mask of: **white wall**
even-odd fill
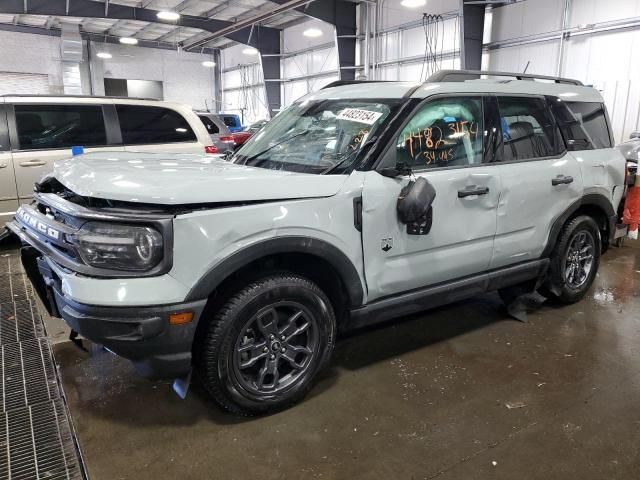
[[[375,79],[384,80],[420,81],[428,77],[430,69],[436,69],[423,61],[427,44],[424,29],[422,23],[423,13],[431,15],[444,15],[445,19],[438,34],[438,43],[437,54],[459,52],[450,58],[444,58],[437,66],[442,69],[460,68],[459,55],[460,45],[459,22],[457,16],[452,17],[445,15],[457,12],[459,2],[450,0],[431,0],[427,2],[426,6],[418,8],[408,8],[401,5],[401,0],[388,0],[383,3],[379,28],[381,32],[378,42],[376,60],[378,64]],[[370,22],[373,22],[373,6],[370,15]],[[374,47],[371,41],[371,48],[372,61]],[[362,27],[360,33],[364,33],[364,27]],[[372,71],[369,78],[374,78]]]
[[[222,69],[223,104],[221,110],[228,113],[242,114],[245,126],[256,121],[269,118],[269,112],[264,85],[264,78],[259,55],[247,55],[242,52],[247,45],[236,45],[221,51]]]
[[[284,29],[282,35],[283,53],[299,52],[303,50],[314,49],[309,51],[296,54],[282,59],[281,66],[281,75],[283,79],[288,80],[310,75],[315,75],[311,78],[302,78],[292,81],[287,81],[282,84],[282,100],[283,106],[288,106],[300,97],[317,90],[330,83],[339,79],[338,69],[339,65],[337,49],[335,43],[335,30],[334,26],[316,19],[312,19],[305,23]],[[303,36],[303,32],[311,27],[322,31],[322,36],[312,38]],[[332,44],[325,48],[316,48],[330,43]]]
[[[640,128],[640,66],[637,61],[637,53],[640,47],[640,29],[630,29],[595,33],[591,30],[606,22],[632,21],[634,17],[640,17],[640,0],[572,0],[568,21],[568,26],[576,28],[570,37],[565,40],[561,64],[559,70],[560,48],[559,31],[561,27],[564,4],[564,0],[529,0],[515,4],[493,9],[490,32],[485,32],[485,42],[521,39],[537,35],[552,36],[555,32],[556,38],[549,41],[525,45],[503,47],[485,52],[483,59],[483,69],[522,72],[529,61],[528,73],[564,76],[580,80],[584,83],[593,85],[603,93],[612,121],[616,142],[626,140],[631,132]]]
[[[0,31],[0,71],[6,72],[40,74],[47,75],[49,80],[50,92],[62,94],[63,90],[62,83],[62,64],[60,58],[60,37]]]
[[[200,64],[205,60],[210,60],[209,56],[200,54],[148,48],[117,45],[108,45],[92,42],[91,49],[93,82],[95,95],[104,95],[104,78],[113,78],[133,80],[151,80],[163,82],[163,88],[164,100],[188,104],[197,109],[204,109],[208,106],[213,110],[214,100],[214,74],[213,69],[204,67]],[[96,54],[102,51],[112,54],[112,59],[99,59]]]

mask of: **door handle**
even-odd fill
[[[595,168],[604,168],[607,166],[603,163],[598,164],[592,166]]]
[[[46,161],[39,160],[35,159],[36,160],[30,160],[22,162],[19,165],[23,167],[33,167],[42,166],[46,165]]]
[[[489,187],[473,185],[469,185],[463,189],[458,191],[458,198],[463,198],[471,196],[485,195],[489,193]]]
[[[8,164],[6,163],[0,163],[0,169],[7,168],[8,166]]]
[[[558,175],[556,178],[552,179],[552,186],[555,186],[565,184],[569,184],[573,182],[574,181],[573,177],[569,176],[562,175]]]

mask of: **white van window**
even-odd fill
[[[19,144],[21,150],[68,148],[74,146],[104,146],[107,142],[105,125],[101,106],[85,105],[14,105]]]
[[[125,145],[161,144],[165,143],[192,142],[197,141],[196,136],[188,122],[178,112],[165,108],[130,105],[117,105],[116,108],[122,133],[122,138]]]

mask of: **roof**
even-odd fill
[[[573,101],[596,102],[603,102],[602,97],[596,88],[568,83],[551,83],[547,81],[523,80],[470,79],[472,80],[416,83],[408,82],[369,82],[364,83],[353,82],[336,86],[330,86],[320,91],[308,95],[303,99],[314,100],[341,98],[365,99],[384,98],[424,98],[439,94],[478,94],[485,93],[489,94],[530,95],[550,95]]]

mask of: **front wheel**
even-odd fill
[[[600,232],[597,223],[589,216],[579,216],[570,221],[563,229],[550,259],[549,278],[541,291],[543,295],[554,298],[563,303],[569,304],[574,303],[583,298],[594,281],[599,265],[600,255],[602,247]]]
[[[304,277],[287,273],[273,275],[248,285],[230,298],[205,327],[197,358],[197,368],[206,388],[220,405],[231,412],[243,415],[263,414],[287,408],[301,399],[312,387],[314,377],[330,358],[335,339],[335,315],[329,299],[317,285]]]

